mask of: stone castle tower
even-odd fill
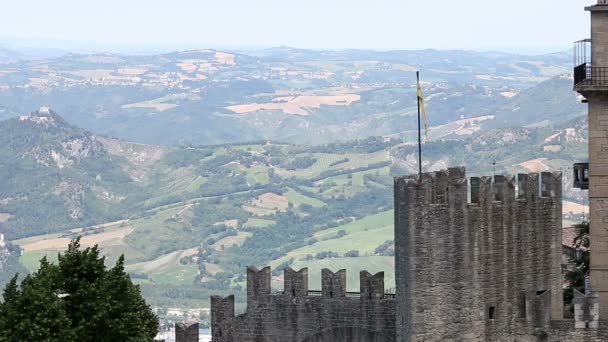
[[[550,320],[561,320],[563,316],[561,261],[561,173],[521,174],[517,177],[505,176],[466,178],[464,168],[452,168],[448,170],[395,179],[395,221],[397,342],[457,340],[476,341],[503,340],[522,330],[521,325],[530,324],[540,328],[547,325]]]
[[[576,65],[574,74],[575,90],[584,96],[588,104],[589,142],[589,166],[588,170],[590,213],[590,232],[592,244],[591,253],[590,275],[592,289],[599,294],[600,310],[600,318],[604,320],[608,319],[608,0],[598,0],[598,4],[586,8],[591,14],[591,38],[576,43],[575,56]]]

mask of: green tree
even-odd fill
[[[152,341],[157,332],[158,320],[141,296],[139,286],[133,284],[124,269],[124,256],[120,257],[113,268],[107,270],[104,263],[105,258],[100,256],[98,247],[80,249],[80,237],[71,242],[66,252],[58,257],[58,264],[52,264],[43,258],[39,269],[36,273],[26,276],[19,287],[16,276],[8,283],[3,294],[4,302],[0,304],[0,342],[35,341],[97,341],[101,342],[120,341],[128,341],[135,342]]]

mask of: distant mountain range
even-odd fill
[[[277,48],[243,53],[203,50],[186,51],[149,56],[131,56],[112,54],[81,55],[71,54],[56,58],[32,61],[16,61],[0,64],[0,119],[29,112],[32,108],[47,105],[63,113],[68,121],[96,133],[143,143],[164,144],[216,144],[263,140],[317,144],[376,136],[400,135],[408,140],[408,132],[415,129],[414,70],[421,70],[431,126],[443,126],[458,120],[490,115],[496,117],[483,125],[490,127],[505,127],[535,124],[550,125],[555,121],[575,117],[583,111],[571,89],[571,82],[563,75],[571,72],[571,58],[565,53],[533,56],[465,51],[392,51],[384,52],[359,50],[319,51],[288,48]]]
[[[65,50],[50,48],[24,48],[24,47],[16,49],[3,47],[0,42],[0,63],[12,63],[22,61],[26,61],[37,60],[47,58],[56,58],[66,54]]]
[[[465,164],[470,175],[563,170],[564,176],[564,218],[575,222],[587,208],[582,193],[571,188],[571,164],[587,159],[587,127],[585,108],[573,93],[568,54],[530,56],[462,51],[318,51],[278,48],[244,53],[200,50],[146,56],[129,56],[114,54],[71,54],[36,61],[14,55],[0,64],[0,129],[0,230],[12,244],[0,260],[7,272],[35,270],[43,255],[53,260],[72,238],[82,234],[84,247],[99,244],[110,263],[124,252],[129,270],[151,302],[158,305],[206,306],[210,293],[236,293],[241,302],[244,288],[243,268],[248,265],[273,265],[277,281],[283,267],[311,267],[311,283],[317,284],[320,268],[348,268],[350,273],[364,269],[385,270],[389,285],[392,279],[392,176],[417,172],[415,69],[422,70],[423,88],[431,128],[423,146],[424,171]],[[13,274],[0,272],[0,283]]]

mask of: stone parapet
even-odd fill
[[[263,292],[253,291],[257,294],[249,297],[246,313],[238,316],[234,316],[234,296],[224,298],[216,296],[211,297],[211,319],[212,337],[214,342],[303,342],[329,341],[336,336],[345,336],[355,341],[391,342],[395,340],[395,300],[393,295],[384,293],[384,272],[373,275],[364,270],[359,273],[361,293],[346,292],[346,270],[335,272],[326,269],[322,270],[321,291],[312,291],[308,289],[308,271],[305,267],[297,272],[290,268],[284,269],[284,291],[272,294],[266,291],[265,280],[270,271],[269,267],[264,268],[262,272],[253,267],[248,267],[248,284],[263,284]]]
[[[175,342],[199,342],[199,324],[197,323],[188,324],[184,323],[175,323]]]

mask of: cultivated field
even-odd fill
[[[285,256],[273,261],[270,265],[275,266],[292,259],[296,262],[313,264],[320,260],[305,260],[309,255],[314,257],[317,253],[324,252],[333,252],[337,253],[341,256],[346,252],[354,250],[358,251],[360,256],[369,256],[373,255],[375,249],[386,241],[393,239],[394,232],[393,223],[393,210],[377,214],[368,216],[362,219],[330,229],[317,232],[314,236],[318,241],[313,244],[297,249],[291,251]],[[345,235],[338,237],[340,231],[344,231]]]
[[[429,128],[429,139],[437,139],[453,134],[460,136],[471,135],[481,129],[481,123],[488,121],[494,120],[495,117],[492,115],[486,115],[488,116],[483,116],[458,120],[445,124],[446,125],[434,126]]]
[[[57,237],[55,233],[54,235],[43,237],[42,238],[28,241],[28,239],[16,240],[15,243],[21,247],[25,253],[34,251],[49,250],[53,250],[62,251],[66,249],[71,239],[66,237]],[[84,247],[91,247],[98,244],[120,243],[122,239],[132,233],[134,229],[131,227],[122,228],[95,234],[83,236],[81,240],[81,245]]]
[[[236,245],[241,246],[245,241],[246,240],[253,235],[252,233],[248,232],[240,232],[235,236],[229,236],[219,240],[212,245],[211,247],[215,249],[216,250],[221,250],[223,245],[224,248],[228,248],[234,246],[232,245]]]
[[[264,216],[272,214],[278,211],[283,211],[287,210],[289,201],[287,197],[273,193],[265,193],[249,201],[248,204],[243,206],[243,209],[255,215],[260,216]]]
[[[173,94],[161,97],[156,99],[134,103],[122,105],[123,109],[135,108],[139,108],[154,109],[158,112],[161,112],[177,107],[180,100],[185,101],[198,99],[199,97],[196,95],[184,93],[180,93],[178,94]]]
[[[281,111],[287,114],[306,116],[310,114],[309,109],[314,109],[319,108],[323,105],[336,106],[348,106],[362,98],[357,94],[349,94],[347,95],[313,95],[291,96],[276,97],[269,103],[255,103],[229,106],[227,109],[239,114],[249,113],[264,110],[276,110]]]
[[[547,160],[546,158],[541,158],[537,159],[531,160],[518,164],[522,167],[530,171],[531,172],[541,172],[545,171],[549,169],[549,168],[550,167],[545,164]]]
[[[294,206],[298,207],[302,204],[306,204],[310,205],[314,207],[321,207],[326,204],[325,203],[317,199],[310,197],[304,195],[298,192],[291,188],[285,193],[285,195],[289,201],[290,202],[294,204]]]
[[[198,254],[198,248],[191,248],[184,250],[176,251],[162,256],[155,259],[151,261],[143,262],[132,264],[127,266],[127,271],[149,272],[153,272],[158,271],[164,268],[174,266],[178,263],[181,258],[187,257]]]

